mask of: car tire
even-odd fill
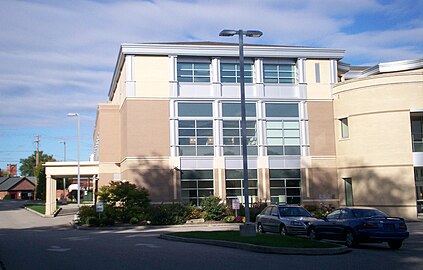
[[[388,244],[391,249],[396,250],[400,249],[402,245],[402,242],[404,241],[400,240],[391,240],[393,241],[388,241]]]
[[[265,232],[262,224],[260,223],[258,223],[257,226],[257,232],[260,233],[264,234]]]
[[[308,235],[311,240],[321,240],[321,239],[316,232],[314,228],[311,228],[309,231]]]
[[[284,236],[288,235],[288,232],[286,227],[283,223],[280,227],[280,231],[279,229],[280,235]]]
[[[356,247],[358,245],[358,241],[357,238],[352,230],[351,231],[350,229],[345,232],[345,241],[347,246],[350,247]]]

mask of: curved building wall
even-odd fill
[[[392,215],[399,215],[409,218],[416,218],[416,200],[410,117],[410,112],[423,110],[423,69],[404,72],[396,72],[371,76],[352,80],[341,83],[334,87],[334,113],[336,152],[338,172],[338,187],[341,205],[352,204],[356,206],[373,206],[385,211]]]

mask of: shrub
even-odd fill
[[[163,204],[156,206],[152,206],[151,217],[151,223],[155,225],[166,225],[183,224],[189,219],[195,208],[191,205],[183,203],[174,203],[172,204]]]
[[[223,222],[231,223],[235,222],[235,216],[225,216],[223,220],[225,221]]]
[[[142,187],[138,187],[134,184],[127,182],[112,182],[107,186],[102,186],[98,194],[99,200],[104,202],[107,205],[114,208],[113,214],[113,219],[124,223],[129,222],[132,217],[138,218],[139,220],[145,218],[148,214],[150,207],[150,201],[148,191]]]
[[[11,200],[12,198],[10,194],[6,194],[3,198],[3,200]]]
[[[203,199],[201,203],[202,208],[205,212],[204,218],[207,220],[220,220],[223,218],[225,211],[225,207],[220,198],[212,195]]]
[[[114,220],[106,216],[101,216],[100,221],[100,225],[103,226],[114,226],[115,222]]]
[[[86,219],[86,224],[91,227],[96,227],[100,225],[100,221],[97,217],[93,216],[91,216]]]
[[[138,224],[139,223],[139,219],[135,217],[133,217],[130,219],[130,223],[133,224]]]
[[[80,209],[79,213],[80,223],[84,224],[88,224],[88,220],[90,217],[94,217],[98,215],[97,214],[95,208],[92,206],[81,206]]]

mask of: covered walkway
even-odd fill
[[[52,217],[56,208],[56,178],[69,178],[76,179],[78,175],[78,162],[47,162],[43,165],[46,169],[46,210],[45,215]],[[93,180],[92,188],[93,192],[93,200],[95,197],[95,192],[97,187],[97,183],[99,171],[99,163],[91,161],[80,162],[80,179],[88,179],[92,178]]]

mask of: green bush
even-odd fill
[[[265,208],[267,207],[267,203],[262,202],[258,202],[252,204],[249,209],[250,209],[250,221],[255,223],[257,215]],[[240,204],[240,208],[238,211],[238,215],[241,216],[245,216],[245,208],[243,204]]]
[[[11,200],[12,198],[10,194],[6,194],[3,198],[3,200]]]
[[[117,221],[125,223],[129,222],[131,218],[135,217],[141,220],[145,219],[150,215],[148,215],[150,208],[150,201],[148,191],[142,187],[138,187],[134,184],[127,182],[112,182],[107,186],[102,186],[98,194],[99,200],[103,202],[108,206],[113,208],[107,216]]]
[[[220,198],[212,195],[212,196],[207,197],[202,200],[201,205],[202,209],[206,212],[204,216],[205,220],[220,220],[223,218],[225,211],[225,205],[222,203]]]
[[[130,219],[130,223],[134,225],[139,223],[139,219],[135,217],[133,217]]]
[[[114,226],[115,222],[114,220],[106,216],[103,217],[101,214],[100,221],[100,225],[103,226]]]
[[[91,216],[87,218],[86,223],[88,226],[92,227],[96,227],[100,226],[100,221],[97,217],[93,216]]]
[[[190,218],[192,213],[193,213],[195,208],[191,205],[183,203],[175,203],[171,204],[163,204],[156,206],[152,206],[151,217],[151,223],[155,225],[169,225],[182,224],[186,222]]]
[[[95,208],[92,206],[81,206],[80,209],[79,213],[80,223],[83,224],[88,224],[88,220],[90,217],[94,217],[98,215],[97,214]]]

